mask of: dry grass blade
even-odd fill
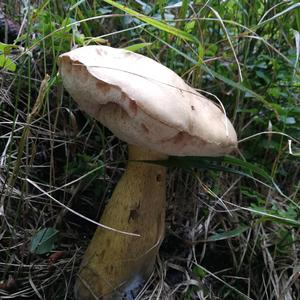
[[[27,178],[26,180],[41,192],[42,192],[42,195],[45,195],[62,207],[72,213],[80,217],[85,220],[94,224],[105,229],[113,231],[117,233],[126,235],[139,237],[140,235],[138,234],[127,232],[113,228],[97,222],[89,218],[88,218],[80,213],[68,207],[56,199],[51,195],[47,192],[42,189],[38,184]]]

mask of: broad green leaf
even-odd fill
[[[59,231],[51,227],[47,228],[44,228],[40,230],[33,236],[31,241],[30,252],[35,254],[39,254],[39,255],[48,253],[52,251],[55,246],[55,242],[56,242]]]
[[[192,272],[198,276],[198,277],[202,279],[203,278],[207,275],[207,274],[204,269],[198,266],[194,266],[192,270],[194,271]]]
[[[185,23],[185,28],[184,26],[185,31],[189,33],[193,31],[196,24],[195,20],[193,20]]]
[[[1,54],[8,55],[10,54],[12,49],[18,49],[18,46],[11,44],[7,44],[0,42],[0,50]]]
[[[0,56],[0,67],[12,72],[15,72],[16,68],[16,64],[8,57],[7,57],[3,54],[1,55]]]
[[[216,233],[212,235],[207,238],[207,241],[218,241],[228,239],[239,236],[244,232],[249,229],[249,226],[245,225],[240,225],[240,226],[233,230]]]
[[[12,72],[15,72],[16,68],[16,64],[13,62],[14,61],[7,56],[11,53],[12,49],[17,49],[18,47],[18,46],[10,44],[6,44],[1,42],[0,45],[0,67]]]

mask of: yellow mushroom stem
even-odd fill
[[[75,294],[77,300],[98,299],[133,299],[132,294],[138,290],[152,273],[157,253],[164,235],[166,188],[166,168],[155,164],[139,162],[135,160],[161,160],[166,159],[166,155],[130,145],[129,150],[129,160],[127,169],[117,185],[109,202],[99,222],[116,229],[141,235],[139,237],[126,235],[98,227],[84,256],[75,286]]]

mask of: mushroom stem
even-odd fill
[[[75,286],[76,299],[84,300],[89,299],[133,299],[133,295],[138,290],[153,271],[156,255],[164,235],[166,180],[166,168],[159,165],[134,161],[138,160],[159,160],[166,159],[166,155],[130,145],[129,150],[129,161],[126,171],[117,185],[109,202],[101,218],[100,223],[124,231],[139,234],[140,236],[129,236],[98,227],[83,259]]]

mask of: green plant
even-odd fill
[[[167,233],[152,280],[145,288],[143,297],[166,299],[172,295],[179,298],[238,299],[298,299],[300,294],[297,278],[299,270],[299,163],[300,117],[299,60],[300,4],[296,1],[236,1],[232,0],[192,1],[163,0],[151,1],[74,1],[31,1],[30,5],[20,1],[4,0],[3,12],[25,26],[16,44],[0,46],[1,83],[0,96],[0,218],[1,222],[0,275],[5,282],[12,277],[18,282],[17,290],[0,289],[0,297],[22,296],[33,299],[72,299],[72,279],[95,225],[74,214],[70,209],[93,220],[98,218],[123,170],[125,154],[124,146],[107,131],[79,112],[64,92],[57,74],[56,60],[58,55],[74,46],[98,43],[108,43],[115,47],[126,47],[156,59],[172,69],[191,85],[205,93],[214,101],[221,100],[239,135],[239,152],[232,157],[202,160],[192,158],[170,159],[168,163],[171,169],[169,173]],[[68,254],[55,264],[50,273],[47,258],[30,254],[30,244],[37,230],[50,227],[60,231],[56,246]],[[33,112],[45,74],[50,75],[41,104],[30,123],[27,116]],[[102,199],[97,205],[94,200],[96,195]]]

